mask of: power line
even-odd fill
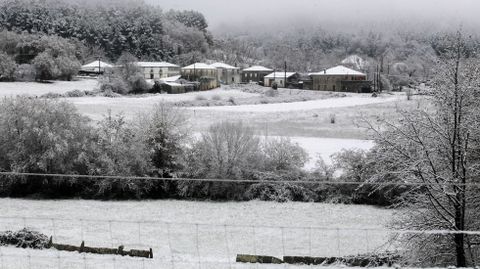
[[[355,185],[360,186],[364,185],[377,186],[415,186],[419,187],[424,186],[432,186],[457,187],[461,186],[470,187],[480,187],[480,183],[468,183],[442,182],[438,183],[428,182],[366,182],[344,181],[309,180],[297,180],[293,181],[285,180],[260,180],[256,179],[252,180],[248,179],[219,179],[197,178],[176,178],[154,177],[127,176],[95,175],[58,174],[40,173],[29,173],[7,172],[0,172],[0,176],[10,176],[41,177],[62,178],[85,179],[83,180],[92,179],[107,179],[130,180],[149,180],[160,181],[183,182],[219,183],[230,183],[234,184],[247,183],[258,183],[281,184],[309,184],[316,185],[314,184],[323,185]]]

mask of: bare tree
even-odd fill
[[[480,61],[467,52],[465,39],[459,31],[455,36],[451,35],[443,38],[447,48],[439,57],[438,68],[432,93],[427,99],[424,106],[420,106],[414,111],[399,110],[400,120],[396,122],[381,121],[379,127],[368,122],[370,129],[376,133],[378,163],[384,172],[376,176],[376,180],[392,179],[419,185],[406,194],[404,205],[409,207],[396,220],[394,224],[398,229],[447,230],[452,233],[439,235],[403,236],[405,247],[411,262],[424,265],[450,265],[455,262],[458,267],[471,266],[478,262],[472,246],[473,237],[462,231],[478,230],[480,223],[476,215],[479,202],[478,189],[473,189],[472,183],[480,183],[480,173],[478,165],[480,160],[480,110],[478,97],[480,93]]]

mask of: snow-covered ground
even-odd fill
[[[310,157],[310,160],[305,164],[305,169],[309,170],[315,167],[316,162],[318,161],[319,157],[321,157],[325,163],[329,165],[332,164],[331,155],[339,152],[345,149],[346,150],[353,149],[370,150],[374,146],[374,142],[371,140],[349,139],[321,138],[299,137],[291,137],[292,141],[297,143],[306,150]]]
[[[48,250],[41,251],[0,248],[0,268],[163,268],[228,268],[231,263],[233,268],[278,268],[273,266],[247,265],[235,264],[235,254],[254,254],[278,256],[289,255],[304,255],[327,256],[344,255],[364,253],[383,249],[388,237],[385,226],[395,211],[366,206],[305,203],[280,203],[258,201],[217,203],[211,202],[165,201],[150,201],[106,202],[77,200],[41,201],[32,200],[0,199],[0,230],[16,230],[26,226],[48,235],[54,235],[54,242],[79,245],[83,238],[87,246],[108,247],[124,245],[126,249],[135,248],[153,248],[154,260],[145,260],[115,256],[99,256],[60,252]],[[286,266],[283,268],[298,268]]]
[[[306,101],[302,102],[282,103],[271,104],[253,105],[227,106],[207,107],[194,107],[189,109],[200,110],[207,110],[231,112],[282,112],[299,111],[320,109],[337,108],[367,105],[398,101],[401,98],[402,94],[383,96],[375,98],[371,97],[371,94],[348,94],[347,97],[334,98],[317,100]]]
[[[115,98],[103,97],[91,97],[69,98],[66,99],[76,104],[104,105],[107,104],[123,104],[126,106],[131,105],[135,106],[137,104],[152,105],[160,102],[173,103],[184,101],[192,101],[198,99],[211,99],[218,96],[224,99],[227,99],[231,97],[236,98],[258,97],[261,94],[248,93],[237,90],[214,89],[214,90],[199,92],[191,92],[183,94],[152,94],[124,96]]]
[[[96,88],[98,83],[96,79],[80,79],[75,81],[55,81],[51,83],[25,82],[0,82],[0,96],[12,96],[21,95],[40,96],[47,93],[53,93],[62,94],[69,91],[76,90],[85,90],[92,91]]]

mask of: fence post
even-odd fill
[[[309,256],[312,256],[312,228],[310,225],[308,234],[309,246]]]
[[[166,223],[167,229],[167,239],[170,252],[171,257],[172,269],[176,268],[175,267],[175,264],[173,251],[171,242],[171,238],[170,223]]]
[[[226,247],[227,259],[228,265],[229,263],[229,268],[232,269],[232,267],[230,255],[229,243],[228,238],[227,226],[225,223],[224,228],[225,241]]]
[[[4,264],[4,258],[2,249],[0,246],[0,264],[1,268],[0,266],[1,269],[5,269]]]
[[[201,260],[199,246],[199,224],[195,224],[195,230],[196,228],[195,236],[196,248],[198,260],[198,268],[201,269]]]

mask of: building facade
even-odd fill
[[[367,80],[367,75],[361,72],[342,66],[338,66],[316,73],[311,73],[310,75],[312,78],[312,89],[319,91],[327,91],[350,92],[354,92],[358,93],[365,92],[371,92],[371,82]]]
[[[241,77],[241,82],[246,83],[253,83],[264,84],[264,77],[272,73],[273,71],[272,69],[261,66],[253,66],[249,68],[247,68],[242,70]]]
[[[240,69],[236,67],[224,63],[220,63],[216,62],[218,63],[211,64],[211,66],[216,68],[217,70],[217,79],[219,83],[227,85],[239,83],[241,82],[241,78]]]
[[[299,81],[300,76],[298,73],[294,72],[274,72],[270,74],[269,74],[264,77],[264,86],[266,87],[272,87],[275,82],[279,88],[286,88],[290,86],[297,85]]]
[[[191,81],[197,81],[201,83],[200,90],[207,90],[216,88],[219,86],[218,79],[218,70],[214,67],[204,63],[194,63],[194,64],[181,68],[181,76],[185,79]]]
[[[137,64],[142,70],[145,79],[159,79],[171,77],[180,75],[180,66],[166,62],[138,62]]]

